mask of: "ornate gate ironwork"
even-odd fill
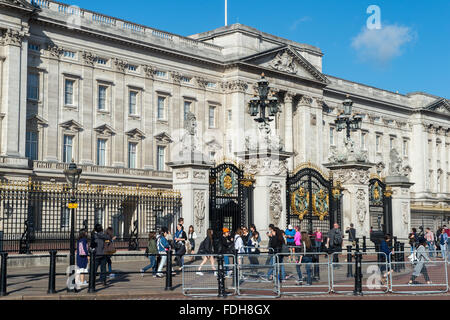
[[[369,182],[369,207],[370,225],[373,231],[381,231],[385,234],[393,234],[391,196],[392,194],[391,190],[380,179],[376,178],[372,178]]]
[[[234,232],[240,227],[253,222],[252,197],[252,192],[253,188],[251,179],[245,176],[243,171],[233,164],[223,163],[210,170],[210,199],[209,203],[210,219],[210,228],[217,230],[225,227]]]
[[[340,192],[335,193],[333,189],[333,180],[325,178],[319,170],[312,167],[307,167],[298,171],[292,176],[287,176],[287,186],[286,190],[287,196],[287,225],[300,226],[301,230],[307,230],[311,235],[316,228],[320,228],[322,232],[327,232],[332,227],[335,222],[341,224]]]

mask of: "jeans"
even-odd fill
[[[434,256],[435,250],[435,246],[433,241],[427,241],[427,243],[429,251],[429,256],[432,257]]]
[[[304,264],[306,265],[307,278],[307,282],[308,284],[312,284],[312,257],[308,256],[303,256],[301,264],[297,264],[296,266],[296,270],[298,275],[299,280],[301,281],[302,279],[301,265]]]
[[[228,265],[230,264],[229,257],[229,256],[224,255],[224,270],[226,271],[230,270],[229,269]]]
[[[161,272],[163,268],[166,264],[167,260],[167,255],[163,254],[161,254],[161,259],[157,272],[160,273],[161,273]]]
[[[285,269],[284,265],[282,265],[284,257],[283,256],[279,256],[279,263],[281,264],[280,271],[280,280],[284,280],[286,276],[285,273]],[[274,254],[271,258],[270,263],[273,267],[269,269],[268,273],[267,274],[267,278],[268,278],[273,274],[275,267],[276,256]]]
[[[108,269],[108,273],[111,274],[112,272],[112,265],[111,256],[106,256],[106,261]]]
[[[95,258],[96,270],[96,274],[98,270],[99,265],[100,267],[100,272],[101,270],[100,277],[100,281],[102,282],[106,282],[106,256],[98,256]]]
[[[320,241],[315,241],[315,244],[316,252],[320,252],[321,250],[322,242]]]
[[[155,255],[151,255],[149,256],[150,264],[143,268],[143,272],[145,272],[151,268],[153,268],[153,274],[156,274],[157,268],[156,257]]]
[[[446,247],[446,244],[442,245],[441,243],[440,245],[442,257],[444,260],[446,257],[446,249],[447,251]]]

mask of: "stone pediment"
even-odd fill
[[[70,120],[65,122],[61,124],[60,125],[60,126],[67,130],[72,131],[81,131],[83,130],[83,126],[74,120]]]
[[[157,141],[167,143],[172,143],[173,141],[173,140],[169,134],[165,132],[162,132],[154,136]]]
[[[445,114],[450,115],[450,101],[446,99],[442,98],[435,101],[424,108],[424,109],[428,111],[432,111]]]
[[[112,127],[107,124],[104,124],[94,129],[97,132],[101,134],[108,135],[115,135],[116,133],[116,132]]]
[[[131,130],[127,132],[126,131],[126,136],[127,134],[130,138],[137,139],[145,139],[146,137],[144,133],[144,132],[137,128]]]
[[[22,9],[28,11],[32,11],[40,7],[36,6],[34,6],[24,0],[0,0],[0,5],[4,5]]]
[[[293,75],[311,80],[320,82],[325,84],[329,83],[328,79],[316,68],[293,48],[290,46],[284,46],[244,58],[240,61],[245,63],[255,65]]]
[[[34,115],[27,118],[27,122],[32,125],[41,126],[48,126],[48,121],[40,116],[38,115]]]

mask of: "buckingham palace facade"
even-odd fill
[[[0,175],[7,180],[32,178],[44,181],[63,180],[62,171],[72,159],[83,168],[83,179],[98,184],[119,184],[172,188],[172,173],[167,164],[171,160],[188,111],[196,114],[203,151],[211,160],[232,159],[245,148],[246,132],[256,127],[248,109],[249,100],[255,95],[255,84],[264,73],[280,103],[281,112],[270,125],[284,143],[284,150],[294,154],[287,164],[290,171],[304,163],[312,163],[319,167],[326,163],[332,150],[342,148],[344,133],[336,131],[335,121],[347,96],[354,101],[354,111],[363,116],[362,130],[351,134],[355,144],[368,153],[369,161],[374,164],[371,173],[380,177],[386,176],[391,164],[390,150],[396,149],[401,159],[401,173],[414,184],[411,188],[411,226],[423,225],[435,228],[450,220],[450,100],[422,92],[399,94],[326,74],[322,65],[323,54],[320,48],[277,37],[240,24],[236,24],[185,37],[53,1],[41,0],[0,0]]]

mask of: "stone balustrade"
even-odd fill
[[[206,49],[215,51],[217,53],[221,53],[222,47],[208,43],[162,31],[138,24],[94,12],[54,1],[46,0],[26,0],[34,6],[39,8],[43,11],[57,12],[66,15],[75,15],[80,17],[81,21],[89,21],[128,31],[146,35],[146,36],[158,38],[172,43],[176,45],[178,44],[193,48],[202,50]]]

